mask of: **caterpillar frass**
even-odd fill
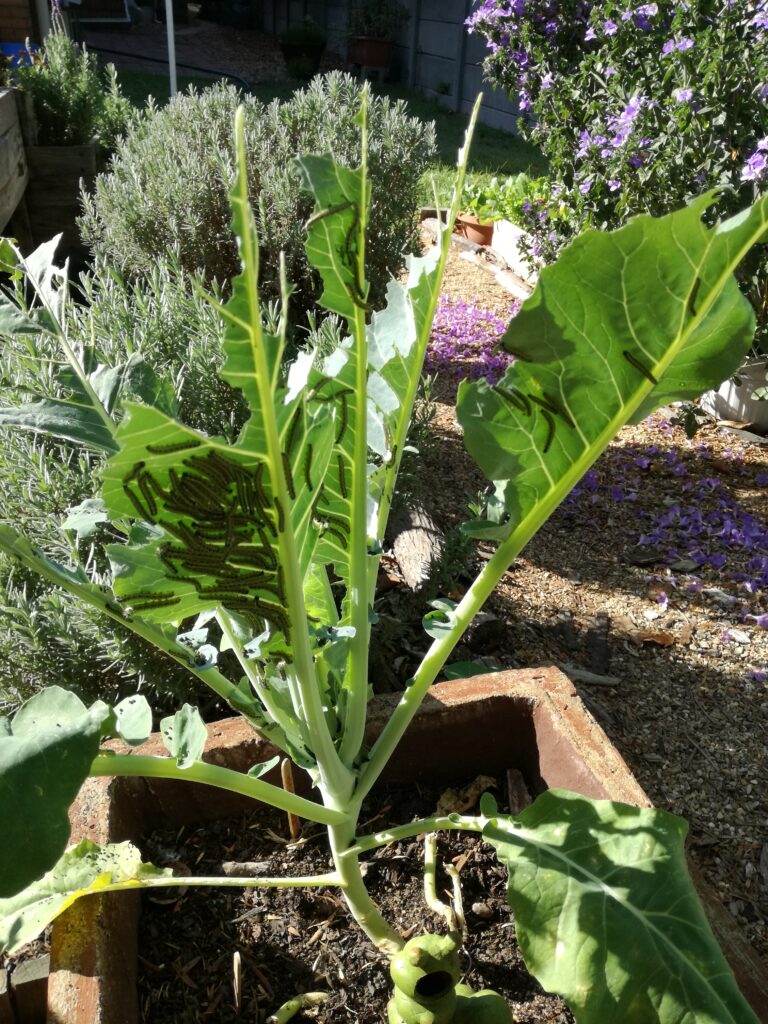
[[[638,360],[629,352],[625,350],[621,353],[625,359],[648,380],[654,385],[658,384],[658,380],[644,364]]]

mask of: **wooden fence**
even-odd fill
[[[468,33],[464,24],[474,7],[473,0],[401,0],[411,11],[411,18],[402,29],[396,41],[393,72],[395,79],[416,88],[457,112],[469,112],[479,91],[484,93],[481,121],[515,133],[519,108],[504,95],[483,81],[482,66],[486,51],[483,43],[476,35]],[[262,11],[262,27],[269,32],[277,32],[308,15],[325,28],[329,38],[329,48],[344,56],[346,52],[346,27],[348,10],[353,0],[264,0]]]

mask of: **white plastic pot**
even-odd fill
[[[537,274],[531,272],[528,261],[522,256],[520,249],[520,241],[528,235],[522,228],[506,220],[495,221],[492,248],[507,264],[514,273],[525,282],[534,286]]]
[[[749,361],[736,373],[741,383],[737,386],[732,379],[726,380],[717,391],[706,392],[701,398],[700,403],[704,410],[721,419],[750,423],[764,430],[768,430],[768,400],[753,399],[752,394],[759,388],[768,386],[768,359]]]

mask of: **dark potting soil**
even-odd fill
[[[384,1024],[390,989],[387,958],[378,953],[351,919],[337,889],[219,889],[161,890],[144,896],[139,936],[139,1000],[142,1024],[187,1024],[207,1020],[261,1024],[282,1002],[304,991],[328,991],[328,1001],[293,1018],[296,1023],[312,1021],[328,1024]],[[442,833],[438,843],[438,863],[451,862],[459,869],[469,937],[461,955],[466,981],[476,989],[491,987],[508,999],[515,1021],[542,1024],[568,1024],[574,1019],[561,999],[544,993],[527,972],[515,941],[513,916],[506,903],[506,871],[496,860],[493,849],[471,833]],[[268,809],[246,816],[173,832],[156,832],[143,843],[144,854],[155,862],[197,875],[219,873],[226,862],[256,862],[255,872],[266,876],[315,874],[332,868],[321,827],[306,823],[298,845],[289,845],[286,816]],[[423,899],[423,843],[416,839],[390,845],[369,855],[365,882],[384,915],[406,936],[426,931],[445,931],[443,920],[428,910]],[[386,789],[364,808],[360,835],[434,813],[442,791],[413,784]],[[236,1005],[234,971],[236,953],[240,962],[240,999]],[[449,889],[447,876],[439,870],[438,892]]]

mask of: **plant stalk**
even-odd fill
[[[195,762],[187,768],[179,768],[175,758],[170,757],[130,754],[114,754],[103,752],[96,756],[90,768],[90,776],[135,776],[171,779],[205,784],[249,797],[311,821],[328,826],[342,827],[348,825],[349,819],[342,811],[318,804],[259,779],[222,767],[201,762]]]

